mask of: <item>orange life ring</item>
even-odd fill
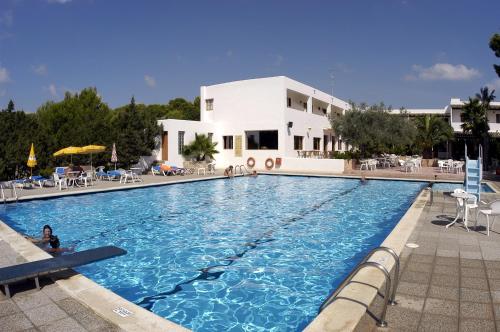
[[[255,165],[255,159],[253,157],[249,157],[247,160],[247,166],[251,168],[253,168]]]
[[[274,166],[274,162],[272,158],[267,158],[269,159],[266,159],[265,163],[265,167],[267,170],[271,170]]]

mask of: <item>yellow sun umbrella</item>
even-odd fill
[[[32,174],[32,168],[34,168],[37,164],[36,156],[35,153],[34,148],[34,144],[32,143],[30,152],[29,157],[27,162],[27,166],[30,167],[31,171],[31,176]]]
[[[71,147],[64,148],[54,153],[53,156],[55,157],[63,155],[70,155],[71,157],[71,164],[72,162],[72,155],[75,154],[81,154],[82,152],[82,148],[80,147],[69,146]]]
[[[92,168],[92,154],[95,153],[99,153],[104,152],[106,148],[105,146],[93,145],[89,145],[81,148],[82,150],[82,154],[90,154],[91,156],[91,160],[90,162],[91,166],[91,170]]]

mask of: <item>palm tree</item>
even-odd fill
[[[464,105],[463,112],[463,123],[461,126],[464,132],[472,135],[474,145],[473,150],[475,151],[478,144],[482,141],[484,144],[488,139],[488,135],[489,127],[487,114],[488,110],[480,100],[476,98],[473,99],[469,97],[469,102]]]
[[[492,90],[490,93],[488,87],[483,87],[485,88],[480,88],[480,93],[476,93],[476,99],[478,99],[485,108],[488,109],[491,102],[496,98],[494,94],[495,90]]]
[[[220,152],[215,149],[216,143],[212,143],[211,138],[206,135],[202,134],[195,134],[195,140],[189,144],[185,146],[182,155],[187,158],[193,158],[197,161],[204,161],[208,158],[210,159],[214,159],[213,155]]]
[[[445,120],[440,117],[436,115],[425,115],[425,116],[416,118],[415,122],[417,129],[417,140],[416,140],[423,150],[424,157],[430,158],[434,158],[434,146],[447,141],[453,139],[454,134],[453,129]]]

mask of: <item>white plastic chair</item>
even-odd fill
[[[211,162],[213,163],[209,163],[207,166],[208,170],[208,174],[216,175],[215,174],[215,162]]]
[[[467,231],[469,231],[468,224],[468,214],[471,209],[476,209],[479,207],[477,203],[477,197],[474,195],[470,195],[466,198],[456,197],[456,205],[457,213],[455,219],[445,227],[448,228],[454,224],[455,224],[459,217],[462,217],[464,225]],[[466,192],[462,189],[454,189],[454,193],[466,194]],[[476,224],[477,222],[477,212],[476,214]]]
[[[495,222],[496,216],[500,216],[500,200],[496,200],[496,201],[491,202],[486,209],[482,209],[478,211],[478,214],[476,218],[475,228],[477,227],[478,219],[479,214],[482,214],[486,216],[487,224],[487,236],[489,236],[490,232],[490,216],[493,216],[493,220],[491,224],[491,229],[492,229]]]
[[[60,178],[58,173],[53,173],[54,182],[55,186],[59,187],[59,190],[62,190],[63,185],[66,189],[68,188],[67,179],[65,178]]]

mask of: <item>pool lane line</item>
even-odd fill
[[[183,290],[183,285],[187,285],[199,280],[200,281],[212,281],[220,278],[225,271],[209,271],[216,268],[224,268],[230,266],[245,255],[249,251],[257,248],[259,244],[264,244],[276,240],[270,237],[275,230],[269,230],[256,240],[245,243],[246,249],[235,255],[227,257],[221,260],[229,263],[209,266],[198,271],[202,272],[196,277],[180,283],[174,286],[173,290],[158,293],[154,295],[144,297],[142,300],[134,302],[136,304],[148,310],[151,310],[155,303],[160,300],[164,299]],[[277,226],[276,228],[284,228],[293,223],[316,211],[326,204],[338,198],[338,196],[344,196],[353,192],[362,185],[359,182],[357,185],[340,193],[332,194],[332,197],[314,205],[312,208],[304,208],[302,213],[287,220]]]

